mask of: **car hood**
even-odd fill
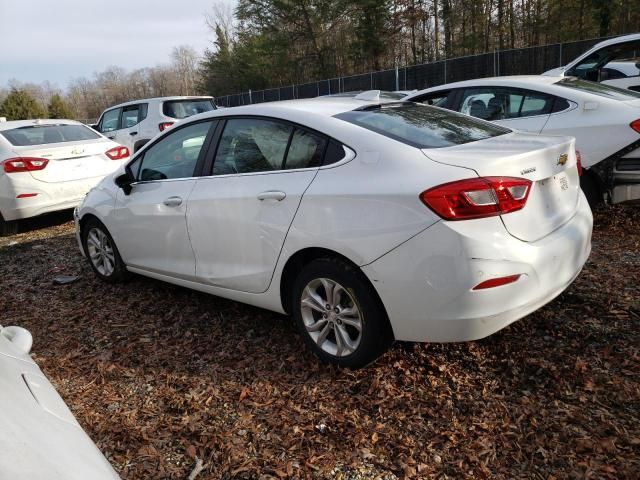
[[[14,480],[118,480],[118,476],[107,460],[80,426],[58,393],[26,351],[11,340],[10,328],[0,328],[0,413],[0,423],[2,430],[0,437],[0,477]]]

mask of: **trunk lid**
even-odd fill
[[[525,178],[532,182],[530,191],[526,205],[521,210],[501,215],[505,227],[510,234],[521,240],[529,242],[535,241],[549,234],[567,222],[575,213],[580,193],[579,175],[576,167],[575,140],[569,137],[556,137],[519,133],[512,133],[453,147],[423,150],[426,156],[439,163],[473,169],[480,177],[495,176],[503,176]]]
[[[14,146],[13,150],[17,156],[45,158],[50,161],[43,170],[31,171],[31,176],[35,179],[43,182],[54,183],[79,180],[107,175],[114,170],[117,162],[109,159],[104,153],[111,148],[118,146],[113,142],[101,138],[94,140],[85,140],[55,144],[28,146]]]

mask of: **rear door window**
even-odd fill
[[[468,116],[416,103],[406,103],[394,105],[382,105],[371,108],[346,112],[336,115],[335,117],[412,146],[419,148],[438,148],[467,143],[493,137],[512,131],[506,128],[482,122]]]
[[[220,175],[238,173],[253,173],[283,169],[286,150],[290,136],[293,130],[293,126],[276,121],[248,118],[235,118],[227,121],[217,149],[213,171],[213,175]]]
[[[509,119],[548,114],[553,108],[555,97],[543,93],[506,87],[476,87],[463,90],[459,112],[489,121]]]
[[[0,134],[6,138],[13,146],[27,146],[80,141],[85,140],[92,140],[100,138],[98,134],[90,128],[83,125],[38,125],[34,126],[27,126],[9,130],[0,131]]]
[[[121,124],[121,128],[129,128],[138,124],[141,116],[140,105],[132,105],[123,108],[122,115]]]
[[[441,91],[429,93],[413,99],[410,101],[418,102],[429,105],[445,108],[450,108],[450,101],[453,96],[453,91],[449,90],[450,91]]]
[[[319,135],[297,128],[293,133],[287,154],[285,165],[285,169],[292,169],[318,167],[322,165],[325,148],[327,143],[325,138]]]
[[[182,119],[194,115],[210,111],[216,109],[212,99],[191,99],[189,100],[185,100],[165,101],[163,104],[163,114],[169,117],[177,119]]]

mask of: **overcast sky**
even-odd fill
[[[210,45],[213,37],[206,24],[204,14],[211,11],[214,0],[0,0],[0,86],[5,86],[10,79],[39,83],[45,80],[64,88],[69,80],[83,76],[87,77],[112,65],[130,69],[152,66],[169,61],[172,48],[178,45],[191,45],[201,54]]]

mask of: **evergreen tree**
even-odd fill
[[[70,119],[74,117],[74,115],[67,103],[62,99],[60,95],[56,93],[52,96],[48,106],[48,112],[49,118],[54,119]]]
[[[9,120],[20,120],[40,118],[46,118],[47,114],[40,104],[25,90],[21,89],[12,89],[0,106],[0,116],[4,116]]]

